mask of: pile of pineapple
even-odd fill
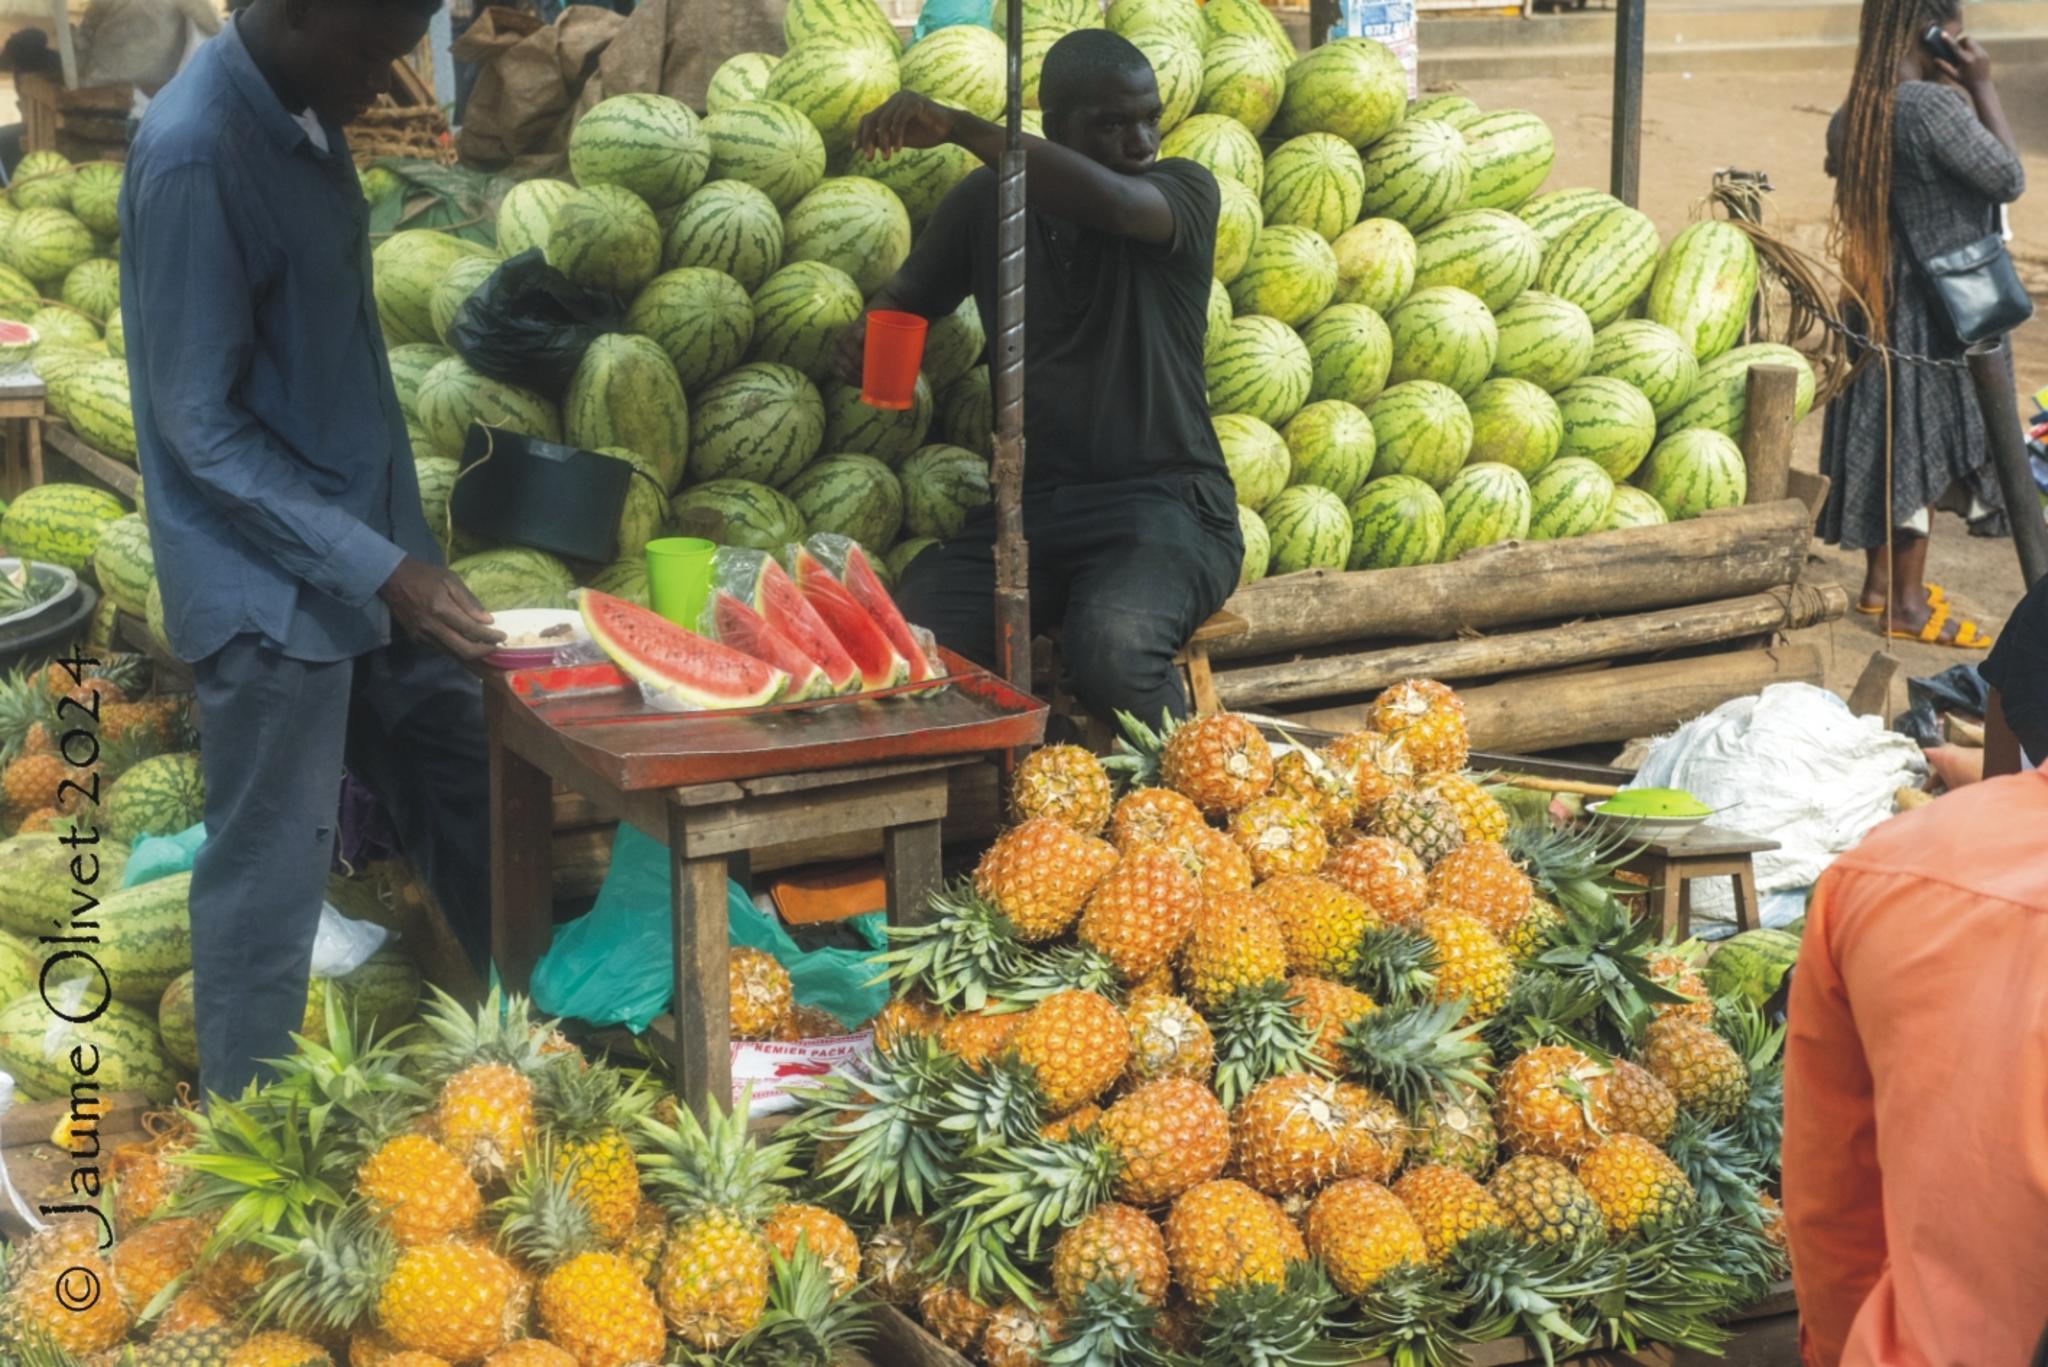
[[[100,1224],[78,1219],[40,1233],[13,1250],[0,1309],[0,1350],[25,1367],[450,1367],[617,1367],[645,1363],[834,1365],[864,1333],[857,1236],[836,1214],[789,1200],[790,1146],[750,1142],[744,1103],[701,1124],[644,1071],[590,1061],[519,999],[492,996],[473,1012],[442,995],[417,1023],[380,1038],[330,1004],[323,1044],[304,1038],[273,1080],[179,1117],[156,1141],[114,1154],[105,1212],[116,1239],[102,1252]],[[90,1311],[64,1307],[52,1286],[99,1289]]]
[[[1617,870],[1630,852],[1494,795],[1471,776],[1462,703],[1442,684],[1415,680],[1378,697],[1370,728],[1319,748],[1267,736],[1248,718],[1218,714],[1155,732],[1126,718],[1127,739],[1106,763],[1071,745],[1039,749],[1015,773],[1012,824],[921,926],[900,931],[885,961],[893,984],[869,1063],[810,1092],[799,1130],[812,1195],[859,1227],[874,1294],[917,1314],[930,1333],[992,1367],[1364,1360],[1453,1361],[1456,1344],[1527,1333],[1549,1352],[1594,1340],[1719,1345],[1726,1312],[1757,1299],[1785,1269],[1775,1204],[1782,1039],[1753,1008],[1712,1001],[1688,956],[1633,920]]]
[[[126,653],[107,655],[101,663],[81,669],[55,661],[33,669],[17,668],[0,677],[0,824],[8,835],[55,828],[62,814],[54,804],[65,779],[90,787],[92,779],[60,752],[64,732],[71,727],[94,732],[98,743],[89,766],[106,785],[143,760],[196,747],[188,700],[149,692],[151,667],[146,657]],[[84,760],[88,753],[83,741],[74,742],[73,757]]]

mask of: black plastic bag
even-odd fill
[[[1988,705],[1988,689],[1974,664],[1958,664],[1933,677],[1908,679],[1909,708],[1895,719],[1892,729],[1926,748],[1943,744],[1940,714],[1947,711],[1982,718]]]
[[[613,295],[572,284],[560,271],[547,264],[540,250],[532,249],[504,261],[460,307],[449,329],[448,343],[472,368],[494,379],[528,388],[559,403],[584,353],[599,336],[623,329],[623,308]]]

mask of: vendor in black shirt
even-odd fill
[[[1233,489],[1207,413],[1203,354],[1219,193],[1210,171],[1191,160],[1157,160],[1161,101],[1148,59],[1124,37],[1098,28],[1060,38],[1044,59],[1040,89],[1047,139],[1025,136],[1027,166],[1024,523],[1030,545],[1033,630],[1060,627],[1070,693],[1102,719],[1122,709],[1152,724],[1188,706],[1172,657],[1236,586],[1243,553]],[[996,172],[1005,139],[1001,126],[904,91],[862,120],[856,146],[867,156],[954,143],[990,163],[967,176],[941,203],[908,260],[869,305],[941,319],[972,293],[994,343],[997,254]],[[956,537],[919,555],[907,569],[897,595],[905,614],[969,659],[993,664],[994,514],[983,508]],[[858,378],[863,324],[842,337],[841,367]]]

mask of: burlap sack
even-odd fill
[[[630,21],[610,11],[589,5],[570,5],[554,25],[542,25],[536,17],[504,7],[488,7],[453,46],[453,57],[480,66],[458,138],[458,151],[464,164],[482,169],[502,170],[516,177],[561,176],[566,170],[566,140],[579,100],[591,83],[608,48],[626,31]]]

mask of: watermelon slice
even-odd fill
[[[715,592],[704,615],[705,636],[790,674],[791,683],[783,701],[795,702],[808,701],[827,696],[837,691],[819,663],[745,603],[728,593]]]
[[[592,639],[622,671],[639,682],[649,703],[664,710],[678,712],[746,708],[766,705],[781,698],[791,683],[789,673],[673,624],[649,610],[597,590],[580,589],[577,604]]]
[[[764,555],[750,605],[774,628],[806,653],[822,667],[834,693],[844,694],[861,691],[865,674],[835,632],[776,561]]]
[[[803,596],[826,623],[860,668],[864,689],[870,691],[897,687],[911,680],[911,666],[852,594],[805,552],[797,552],[800,575],[804,569],[803,561],[808,560],[817,572],[802,575],[798,585]]]
[[[860,545],[849,538],[817,535],[795,550],[793,558],[800,587],[808,585],[815,576],[834,576],[870,615],[895,651],[909,663],[909,682],[922,682],[932,677],[930,664],[907,622],[872,567]]]

